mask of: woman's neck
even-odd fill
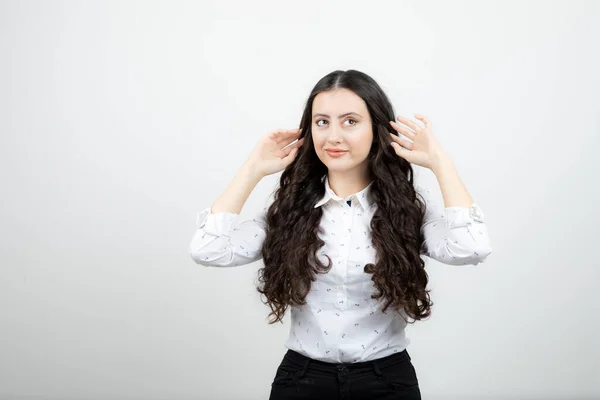
[[[346,172],[328,171],[328,179],[329,185],[336,195],[342,198],[344,198],[352,194],[358,193],[368,186],[371,180],[367,171],[350,171]]]

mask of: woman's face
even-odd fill
[[[373,138],[371,119],[364,101],[353,92],[347,89],[338,89],[320,93],[315,97],[313,104],[311,127],[314,146],[319,159],[326,165],[329,171],[343,172],[351,170],[365,163],[370,150]],[[331,149],[337,149],[345,151],[341,153],[327,152]]]

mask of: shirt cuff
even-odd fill
[[[475,221],[483,223],[484,221],[484,216],[483,212],[479,206],[474,202],[471,207],[445,207],[446,221],[447,225],[450,229],[459,227],[463,227],[471,224]]]
[[[209,207],[197,213],[196,223],[197,227],[207,233],[217,236],[228,236],[236,221],[239,214],[224,212],[212,213],[210,207]]]

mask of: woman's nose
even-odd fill
[[[328,133],[328,140],[334,142],[340,142],[341,138],[341,134],[337,128],[331,128]]]

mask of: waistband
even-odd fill
[[[400,362],[412,360],[406,349],[400,352],[396,353],[377,359],[352,363],[335,363],[312,359],[302,354],[290,349],[289,348],[283,359],[305,368],[309,365],[319,366],[327,369],[338,370],[343,367],[346,370],[353,370],[367,368],[375,368],[376,372],[380,368],[384,368],[388,366],[396,364]]]

